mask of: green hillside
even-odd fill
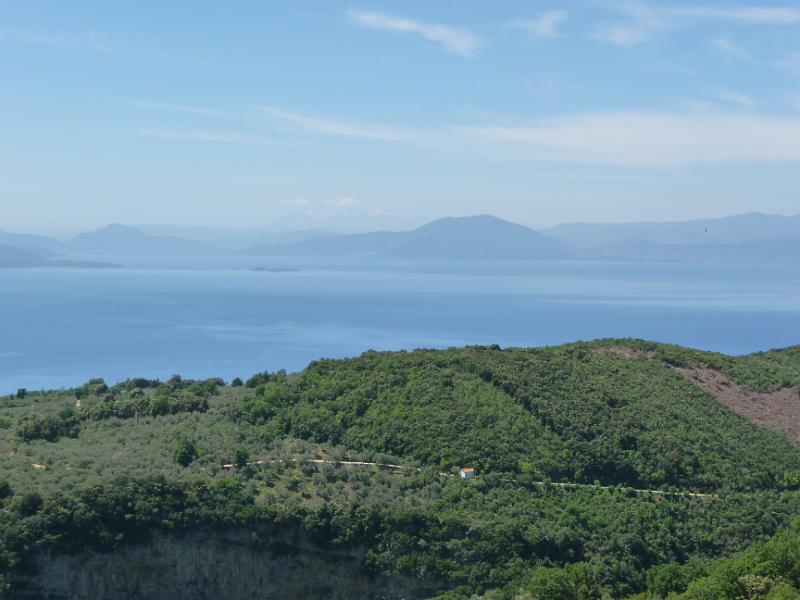
[[[365,354],[349,360],[319,360],[299,374],[261,373],[244,382],[131,380],[112,387],[97,379],[76,390],[17,393],[0,404],[0,450],[7,459],[0,464],[0,562],[10,597],[37,597],[36,558],[44,552],[112,551],[133,543],[146,543],[154,531],[181,533],[200,529],[210,532],[245,528],[262,542],[281,531],[299,532],[321,548],[359,549],[367,573],[400,574],[419,579],[442,597],[543,598],[659,597],[722,584],[725,565],[751,563],[756,548],[741,557],[725,559],[777,534],[765,547],[783,544],[793,518],[800,516],[800,449],[780,434],[757,426],[729,409],[673,367],[703,365],[754,391],[800,387],[800,346],[737,358],[637,340],[601,340],[543,349],[506,349],[491,347]],[[737,577],[761,577],[766,594],[788,593],[798,580],[782,563],[771,570],[745,567]],[[467,480],[454,476],[462,465],[476,467],[477,477]],[[717,596],[686,595],[692,598],[737,598],[727,587]],[[360,461],[391,466],[351,464]]]
[[[630,359],[599,352],[597,344],[528,350],[483,348],[405,353],[369,353],[352,360],[316,362],[289,383],[252,402],[252,407],[271,429],[284,435],[343,445],[356,450],[385,452],[414,459],[445,469],[472,463],[483,471],[528,472],[551,479],[588,483],[595,481],[639,487],[675,486],[700,490],[773,487],[787,472],[800,469],[800,452],[786,440],[753,426],[668,367],[661,359]],[[800,365],[800,356],[782,352],[759,357],[752,368],[733,359],[723,369],[749,383],[775,382],[798,377],[788,358]],[[664,357],[670,361],[722,360],[717,356],[661,346]]]
[[[768,600],[797,600],[800,596],[800,519],[797,519],[789,530],[780,532],[766,542],[757,544],[735,557],[709,561],[695,558],[683,564],[670,563],[653,567],[648,574],[648,590],[640,595],[641,599],[670,597],[676,600],[711,600],[749,598],[764,598]]]

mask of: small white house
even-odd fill
[[[475,477],[475,469],[472,467],[463,467],[459,472],[459,476],[462,478],[471,478]]]

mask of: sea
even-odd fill
[[[26,389],[55,389],[77,385],[97,376],[112,384],[130,377],[167,378],[176,373],[188,378],[247,377],[259,371],[299,371],[315,359],[354,357],[365,351],[455,347],[472,344],[498,344],[503,347],[530,347],[609,337],[642,338],[732,354],[742,354],[800,344],[800,270],[791,266],[602,262],[390,263],[370,260],[338,262],[314,261],[171,261],[153,258],[127,261],[123,269],[44,268],[0,270],[0,394]]]

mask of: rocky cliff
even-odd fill
[[[259,599],[345,599],[364,598],[403,599],[423,598],[432,594],[435,587],[406,577],[373,575],[363,567],[363,548],[338,551],[321,548],[302,536],[273,536],[265,540],[247,531],[175,534],[155,533],[148,543],[124,546],[112,552],[84,551],[72,554],[40,555],[37,560],[37,573],[25,579],[26,597],[48,599],[178,600]]]

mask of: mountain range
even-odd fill
[[[129,226],[114,224],[61,241],[39,235],[0,232],[0,267],[19,267],[73,265],[75,260],[84,261],[81,266],[91,266],[86,260],[114,260],[120,256],[159,256],[169,263],[169,257],[265,256],[286,258],[291,257],[367,258],[399,260],[480,260],[624,260],[694,262],[800,262],[800,217],[749,213],[729,217],[680,222],[644,223],[568,223],[540,231],[488,215],[442,218],[412,230],[340,234],[319,230],[268,232],[263,230],[158,226]]]
[[[800,216],[789,217],[752,213],[730,217],[682,222],[613,224],[565,224],[541,232],[488,215],[440,219],[416,229],[403,232],[383,232],[317,237],[289,244],[255,246],[248,251],[254,254],[286,256],[368,257],[421,260],[525,260],[548,259],[736,262],[768,261],[793,262],[800,260]]]
[[[0,245],[0,268],[21,268],[44,267],[67,267],[90,268],[112,268],[120,266],[114,263],[102,261],[80,260],[57,258],[50,258],[51,252],[39,252],[17,247]]]
[[[0,245],[25,250],[40,255],[51,255],[65,250],[63,242],[41,235],[18,233],[10,233],[0,231]]]
[[[269,231],[257,228],[245,228],[156,225],[135,225],[135,229],[148,235],[169,236],[204,242],[221,250],[240,251],[259,245],[281,245],[293,243],[316,237],[334,235],[330,231],[319,229],[312,229],[277,231]]]
[[[657,244],[729,244],[781,240],[800,240],[800,215],[791,216],[773,215],[755,212],[725,217],[673,222],[595,223],[568,223],[542,230],[548,236],[582,247],[604,246],[634,240],[642,240]]]
[[[64,249],[72,253],[99,254],[165,254],[188,253],[205,253],[212,249],[209,245],[204,242],[165,235],[153,235],[147,234],[133,227],[116,224],[112,224],[98,230],[77,235],[73,239],[66,243]]]
[[[582,248],[580,252],[585,258],[603,260],[621,260],[663,262],[763,262],[767,261],[781,263],[800,261],[800,239],[790,239],[747,241],[736,243],[694,243],[680,244],[676,243],[664,244],[638,239],[633,239],[598,247]]]
[[[561,259],[574,257],[574,250],[571,244],[554,239],[529,228],[487,215],[457,218],[449,217],[437,220],[411,231],[397,232],[385,231],[357,234],[317,237],[281,246],[259,246],[249,249],[253,253],[306,256],[371,257],[402,259],[449,260],[538,259]]]

